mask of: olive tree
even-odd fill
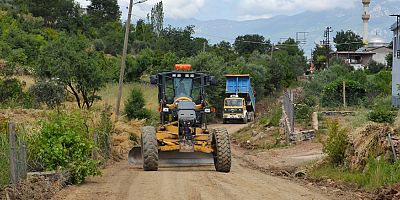
[[[51,79],[55,80],[64,86],[69,93],[73,95],[76,99],[78,107],[82,109],[88,109],[92,106],[94,101],[101,98],[96,94],[106,82],[105,70],[106,72],[106,62],[103,54],[93,50],[91,45],[87,39],[83,36],[76,36],[68,37],[62,34],[59,38],[51,42],[41,50],[36,71],[37,76],[42,79]]]

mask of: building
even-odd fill
[[[334,56],[345,61],[347,63],[354,67],[354,69],[358,70],[359,69],[365,69],[365,68],[372,59],[375,54],[376,53],[364,51],[340,51],[333,53],[333,57]]]
[[[363,22],[363,40],[364,46],[356,51],[340,51],[333,53],[336,57],[344,60],[356,69],[365,69],[365,68],[371,60],[375,61],[382,64],[387,64],[386,58],[388,54],[392,53],[392,49],[388,47],[390,43],[387,42],[377,34],[369,39],[368,28],[368,23],[370,19],[369,6],[372,0],[362,0],[363,8],[362,18]]]
[[[399,24],[394,23],[391,28],[394,34],[393,41],[393,56],[392,77],[392,98],[393,106],[400,107],[400,92],[399,88],[400,84],[400,38],[399,40],[400,35]]]

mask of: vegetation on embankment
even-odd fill
[[[40,108],[43,103],[51,107],[60,104],[63,100],[73,101],[79,108],[88,109],[105,95],[101,94],[102,88],[114,83],[118,80],[124,32],[124,25],[120,20],[120,14],[117,2],[113,0],[92,2],[87,13],[80,12],[79,6],[73,0],[64,0],[50,4],[42,4],[40,0],[30,2],[18,1],[0,2],[1,13],[0,26],[3,31],[0,35],[0,71],[3,81],[9,81],[10,77],[18,74],[22,74],[35,77],[37,83],[29,84],[33,89],[20,95],[8,96],[6,100],[0,99],[2,107],[9,107]],[[128,54],[125,78],[126,82],[138,82],[149,75],[165,70],[171,70],[174,64],[179,62],[192,64],[195,71],[206,71],[217,78],[219,84],[207,90],[209,102],[218,108],[222,107],[222,100],[224,96],[224,73],[250,73],[259,99],[279,89],[290,85],[299,75],[303,74],[306,64],[304,53],[298,46],[293,38],[279,44],[279,50],[274,52],[273,60],[270,54],[272,47],[271,42],[262,35],[249,35],[239,36],[233,44],[224,41],[218,44],[212,45],[204,38],[193,37],[195,32],[193,25],[182,28],[168,27],[163,29],[163,6],[161,2],[156,4],[149,15],[151,20],[140,20],[132,26],[128,48]],[[60,86],[65,88],[66,96],[58,95]],[[43,100],[47,97],[58,97],[47,102]],[[260,43],[260,45],[248,44],[249,40]],[[40,12],[46,10],[54,10],[54,12]],[[74,18],[65,18],[66,15]],[[114,89],[110,94],[116,93]],[[37,94],[47,94],[43,96]]]

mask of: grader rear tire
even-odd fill
[[[220,172],[224,172],[226,173],[230,172],[231,166],[231,152],[229,135],[227,130],[225,129],[214,129],[213,133],[214,153],[214,164],[216,171]]]
[[[155,128],[150,126],[146,126],[141,129],[142,148],[143,162],[143,169],[146,171],[157,171],[158,169],[158,143],[156,137],[156,132]]]

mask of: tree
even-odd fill
[[[80,16],[79,10],[80,8],[78,4],[73,0],[53,0],[49,1],[45,0],[28,0],[27,3],[28,10],[36,17],[43,17],[45,26],[49,27],[62,29],[64,30],[71,31],[72,27],[77,25],[77,21]]]
[[[188,26],[183,29],[181,28],[174,28],[170,26],[166,28],[165,28],[162,33],[162,37],[165,41],[165,43],[161,48],[161,50],[166,51],[171,51],[175,52],[178,57],[188,57],[196,55],[197,51],[195,45],[193,45],[193,41],[192,36],[194,33],[194,26]]]
[[[215,44],[211,47],[211,51],[220,56],[224,58],[225,62],[231,62],[235,60],[237,56],[234,51],[234,49],[231,44],[231,43],[224,41],[219,42],[221,43]]]
[[[255,51],[259,51],[260,53],[264,53],[271,48],[271,44],[269,40],[265,40],[264,36],[253,34],[254,35],[250,35],[238,36],[235,40],[234,47],[236,51],[237,52],[241,55],[249,55]]]
[[[69,37],[63,34],[61,34],[59,39],[51,42],[41,50],[38,61],[38,65],[36,69],[37,76],[42,79],[51,79],[56,80],[66,88],[68,92],[75,96],[79,108],[84,109],[88,109],[93,105],[94,101],[100,98],[96,93],[105,85],[106,78],[104,73],[108,69],[105,65],[104,55],[91,49],[91,45],[87,39],[83,36],[73,36]]]
[[[162,1],[158,2],[160,3],[156,3],[156,5],[152,8],[151,13],[151,24],[153,28],[153,32],[156,33],[157,36],[159,36],[163,29],[164,16],[163,5]]]
[[[327,61],[327,57],[332,51],[332,49],[331,48],[326,46],[320,45],[317,44],[313,51],[313,61],[315,65],[317,70],[325,69],[326,67]]]
[[[125,113],[130,120],[133,119],[145,119],[150,117],[150,111],[145,108],[145,100],[143,96],[143,94],[141,90],[136,88],[133,88],[127,101],[125,105]]]
[[[12,6],[13,0],[0,0],[0,10],[3,9],[10,9]]]
[[[93,26],[100,27],[105,23],[119,21],[121,16],[121,13],[117,0],[91,0],[91,5],[88,6],[87,11]]]
[[[336,37],[334,37],[334,42],[336,43],[335,45],[337,49],[337,51],[355,51],[362,47],[363,45],[362,37],[350,30],[345,31],[341,30],[342,31],[337,32]]]

